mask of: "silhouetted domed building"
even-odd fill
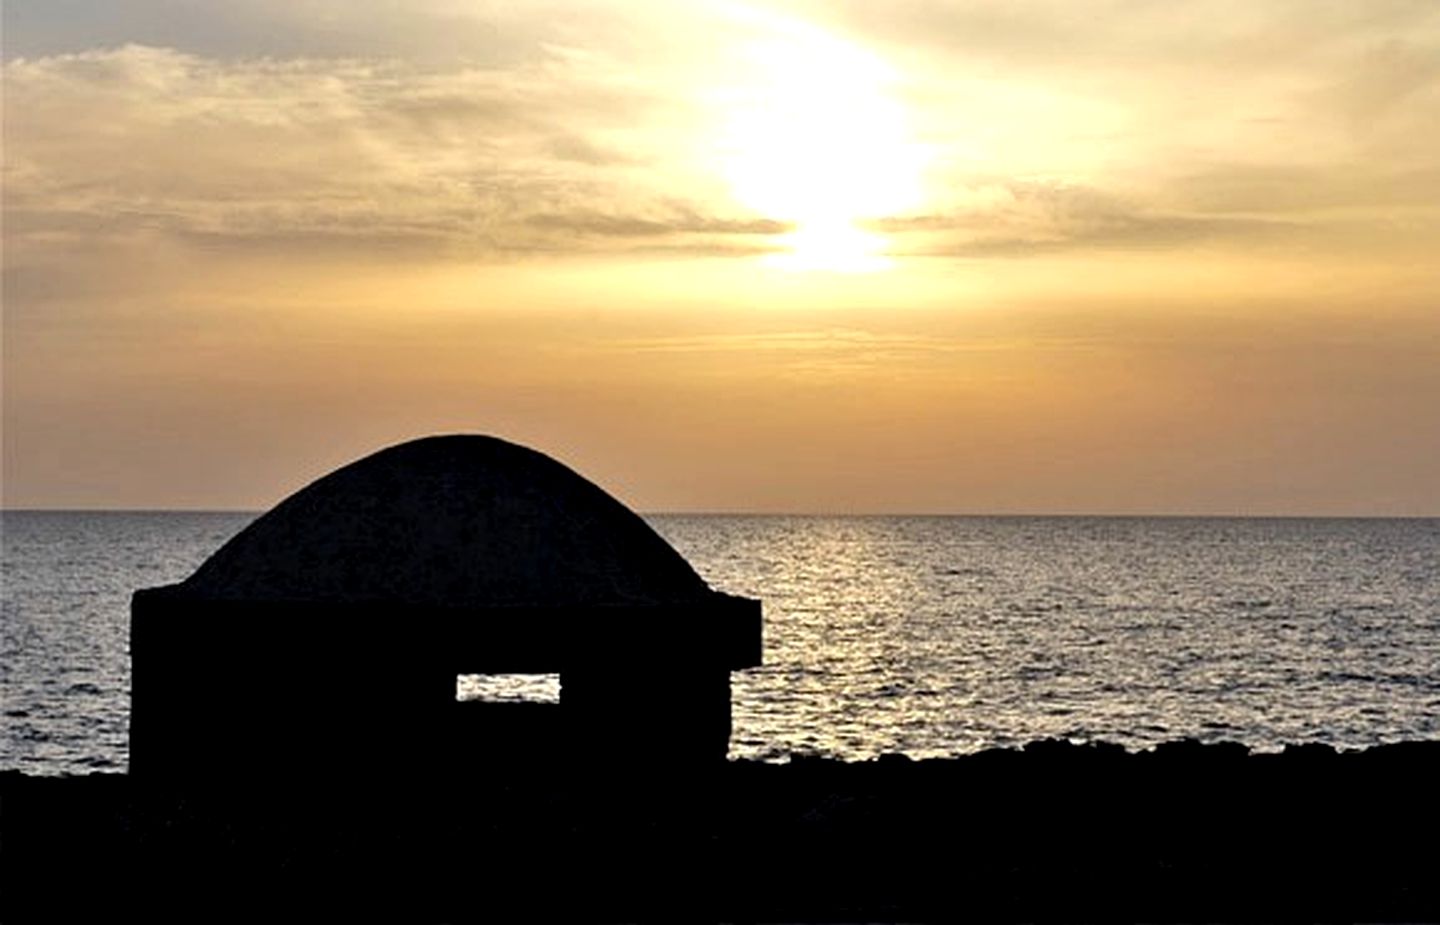
[[[280,503],[221,548],[180,586],[189,594],[212,599],[261,601],[284,600],[341,603],[377,601],[459,607],[535,606],[601,606],[695,604],[714,595],[684,559],[635,514],[591,482],[541,453],[491,437],[460,435],[422,439],[388,448],[325,476]]]
[[[760,664],[760,602],[714,592],[644,520],[575,472],[538,452],[488,436],[429,437],[386,449],[323,477],[280,503],[233,538],[180,584],[136,592],[132,606],[131,770],[138,774],[220,774],[342,765],[394,770],[463,756],[588,758],[698,761],[724,757],[730,726],[729,671]],[[562,677],[559,708],[454,702],[457,673],[557,673]]]

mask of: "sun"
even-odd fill
[[[746,207],[793,226],[783,240],[785,250],[770,257],[771,263],[791,269],[863,272],[889,267],[885,237],[865,229],[866,221],[909,211],[920,203],[924,150],[910,138],[904,106],[888,92],[898,77],[884,62],[864,49],[803,23],[766,17],[764,37],[747,44],[742,55],[749,78],[732,99],[723,145],[723,169],[733,197]]]

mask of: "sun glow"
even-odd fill
[[[786,250],[771,256],[770,262],[787,268],[861,272],[889,267],[884,236],[864,230],[864,222],[915,208],[920,203],[923,148],[910,138],[903,106],[888,93],[897,76],[884,62],[863,49],[807,25],[765,16],[766,38],[749,43],[744,50],[746,72],[755,76],[732,97],[724,149],[724,171],[735,199],[748,207],[794,227],[783,239]]]
[[[844,272],[867,272],[889,268],[893,261],[883,253],[887,242],[883,236],[863,231],[850,220],[825,218],[800,222],[794,230],[781,238],[787,250],[766,257],[768,263],[788,269],[801,270],[824,270]]]

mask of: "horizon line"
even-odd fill
[[[1066,512],[978,511],[964,512],[942,511],[794,511],[733,510],[634,510],[640,517],[747,517],[842,518],[964,518],[1055,519],[1059,518],[1112,519],[1218,519],[1322,520],[1440,520],[1440,513],[1403,514],[1389,513],[1248,513],[1226,512]],[[99,514],[227,514],[260,516],[272,509],[189,507],[5,507],[0,507],[0,514],[48,513]]]

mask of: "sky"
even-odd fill
[[[1120,0],[506,3],[451,0],[6,0],[3,11],[3,505],[14,508],[265,509],[316,477],[381,447],[431,433],[492,433],[550,453],[641,511],[1440,516],[1440,5],[1430,0]]]

